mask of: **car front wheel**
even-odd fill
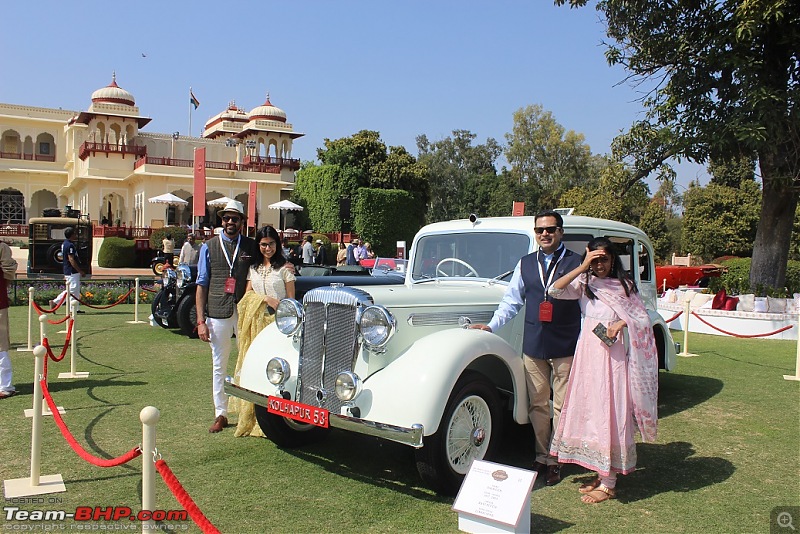
[[[457,382],[449,399],[437,432],[425,439],[425,445],[415,453],[418,472],[425,483],[441,495],[455,495],[474,459],[481,460],[490,457],[499,438],[502,422],[501,401],[496,389],[486,378],[477,373],[468,371]]]
[[[193,290],[190,290],[189,294],[185,294],[178,304],[176,316],[178,325],[181,329],[181,333],[191,338],[198,338],[197,328],[196,297]]]
[[[321,441],[328,435],[329,429],[296,421],[288,418],[269,413],[265,407],[256,404],[254,408],[256,419],[265,436],[282,448],[296,448]]]

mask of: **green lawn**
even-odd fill
[[[203,512],[223,532],[457,532],[457,515],[451,510],[452,500],[438,497],[420,484],[410,448],[361,436],[334,431],[326,442],[301,450],[281,450],[265,439],[233,437],[232,428],[213,436],[206,431],[214,418],[210,390],[210,350],[206,344],[163,329],[125,323],[133,318],[132,304],[79,316],[77,371],[91,372],[85,380],[56,379],[58,372],[70,369],[68,361],[50,364],[50,388],[57,403],[68,411],[63,417],[78,441],[94,455],[110,458],[120,455],[141,442],[140,409],[150,404],[161,410],[157,442],[160,453]],[[592,507],[579,502],[577,485],[589,475],[579,467],[567,466],[563,483],[549,488],[536,484],[532,497],[532,532],[768,532],[772,508],[800,504],[800,383],[785,381],[781,375],[794,374],[796,343],[787,341],[745,340],[691,334],[689,347],[700,357],[680,359],[675,373],[661,373],[659,442],[638,445],[639,470],[618,480],[618,499]],[[141,506],[141,457],[124,466],[102,469],[85,462],[72,451],[51,419],[44,419],[42,475],[61,473],[68,491],[43,497],[46,504],[13,504],[23,510],[74,509],[79,506]],[[0,402],[0,474],[4,480],[30,476],[30,421],[22,413],[31,406],[33,355],[12,348],[15,382],[21,394]],[[529,469],[534,458],[530,428],[517,427],[506,430],[499,462]],[[17,306],[10,310],[13,347],[23,346],[27,339],[27,309]],[[180,508],[157,474],[157,507],[167,510]],[[48,327],[54,352],[64,343],[58,327]],[[140,307],[140,320],[150,312]],[[187,531],[200,531],[190,522]]]

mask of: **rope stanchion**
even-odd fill
[[[46,378],[47,368],[47,348],[44,347],[47,339],[46,334],[46,325],[48,321],[48,317],[46,314],[40,316],[38,319],[40,323],[40,343],[34,350],[34,356],[36,353],[37,349],[41,348],[44,356],[43,360],[42,369],[35,374],[34,377],[45,376]],[[34,408],[24,410],[25,417],[33,417],[35,413],[38,413],[43,416],[51,416],[52,414],[46,404],[39,403],[39,411],[40,412],[35,412],[36,398],[34,394]],[[58,407],[58,412],[62,414],[66,412],[63,407]]]
[[[688,352],[688,342],[689,324],[689,320],[691,313],[691,299],[685,299],[685,310],[680,313],[685,313],[685,318],[683,327],[684,329],[684,339],[682,352],[678,353],[678,356],[685,357],[694,357],[698,354],[693,354]]]
[[[219,534],[220,531],[208,520],[182,486],[180,482],[162,458],[155,461],[155,467],[170,490],[175,498],[188,513],[193,522],[206,534]]]
[[[65,343],[65,349],[68,344],[70,347],[70,371],[59,373],[58,378],[69,379],[85,378],[89,376],[89,372],[77,372],[77,360],[75,354],[75,347],[77,335],[75,335],[77,331],[75,327],[75,317],[77,310],[73,307],[71,310],[71,315],[70,330],[72,331],[73,335],[69,335],[69,343]]]
[[[790,329],[794,327],[794,325],[788,325],[772,332],[767,333],[755,334],[738,334],[724,330],[711,324],[695,312],[692,312],[692,316],[693,315],[703,323],[711,328],[720,332],[734,337],[741,338],[754,338],[765,337],[777,334]]]
[[[140,420],[142,423],[142,444],[141,448],[143,453],[142,466],[142,510],[147,510],[151,511],[155,510],[156,505],[155,496],[155,490],[156,474],[154,465],[154,461],[157,457],[156,440],[156,424],[160,417],[160,413],[157,408],[151,406],[147,406],[140,411]],[[152,521],[143,522],[142,530],[151,530],[155,523]]]
[[[129,462],[137,457],[141,454],[141,449],[137,446],[126,453],[116,458],[106,459],[95,456],[87,452],[75,439],[70,432],[63,419],[56,409],[56,405],[48,389],[46,380],[43,377],[39,382],[44,398],[54,415],[54,419],[64,438],[75,452],[84,460],[98,467],[112,467],[122,465]]]
[[[135,290],[134,313],[134,321],[127,321],[127,323],[132,324],[145,324],[145,322],[138,320],[139,296],[139,277],[135,277]]]
[[[30,477],[8,480],[4,481],[4,494],[6,499],[17,497],[46,494],[66,491],[61,474],[41,476],[40,472],[41,462],[41,424],[43,401],[40,377],[42,378],[46,349],[40,345],[34,348],[33,353],[35,360],[32,419]]]
[[[101,310],[110,308],[118,305],[125,301],[135,289],[131,288],[128,292],[117,299],[114,303],[107,305],[102,306],[89,304],[80,298],[80,296],[71,295],[73,299],[74,299],[81,304],[90,308],[95,309]]]
[[[27,343],[27,348],[19,348],[16,350],[20,351],[33,352],[32,341],[32,315],[34,308],[34,289],[31,285],[28,288],[28,318],[27,324],[28,328]]]

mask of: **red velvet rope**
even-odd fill
[[[669,319],[665,321],[668,324],[675,320],[683,314],[683,311],[679,311],[678,313]]]
[[[146,288],[147,287],[140,287],[141,290],[152,293],[157,293],[158,291],[158,290]]]
[[[34,300],[32,303],[33,306],[38,315],[42,315],[43,313],[50,314],[55,312],[64,304],[64,300],[51,309],[44,309],[39,306]]]
[[[112,467],[124,464],[132,460],[141,455],[141,450],[138,446],[132,449],[123,455],[116,458],[108,459],[100,458],[92,455],[85,450],[75,439],[71,434],[59,412],[55,403],[51,396],[45,379],[41,379],[40,382],[44,398],[48,405],[55,421],[65,439],[76,453],[82,458],[92,464],[101,467]]]
[[[48,324],[56,325],[64,323],[70,316],[68,315],[64,315],[66,316],[61,319],[56,321],[50,320],[49,319],[47,320]]]
[[[220,532],[205,516],[193,500],[182,486],[180,482],[168,466],[164,460],[160,459],[155,462],[155,466],[164,481],[180,505],[186,510],[193,521],[204,533],[217,534]]]
[[[731,336],[739,338],[752,338],[765,337],[773,335],[787,330],[793,328],[794,325],[789,325],[781,328],[772,332],[760,334],[752,334],[748,335],[742,334],[738,334],[727,331],[717,327],[711,324],[705,320],[700,316],[694,312],[691,314],[700,320],[700,321],[713,329]]]
[[[95,309],[107,309],[118,305],[128,298],[134,290],[132,287],[126,294],[121,296],[117,301],[111,304],[103,306],[98,306],[89,304],[74,295],[71,296],[80,303],[90,308]]]

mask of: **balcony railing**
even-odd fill
[[[114,154],[122,154],[124,159],[126,154],[131,154],[137,157],[142,157],[146,155],[146,148],[145,146],[104,143],[84,142],[79,149],[79,159],[84,160],[91,155],[92,157],[97,153]]]
[[[300,167],[300,161],[296,159],[280,158],[253,158],[247,157],[243,163],[206,161],[206,168],[219,170],[242,171],[265,173],[279,174],[282,167],[287,167],[293,170],[298,170]],[[137,159],[133,168],[138,168],[147,164],[193,168],[194,164],[192,160],[148,156]]]
[[[243,165],[250,166],[272,166],[287,167],[293,170],[299,170],[300,166],[300,160],[298,159],[270,157],[252,156],[246,156],[244,159]]]
[[[39,161],[55,162],[55,156],[53,155],[21,153],[15,152],[0,152],[0,158],[15,159],[34,161],[32,160]]]

